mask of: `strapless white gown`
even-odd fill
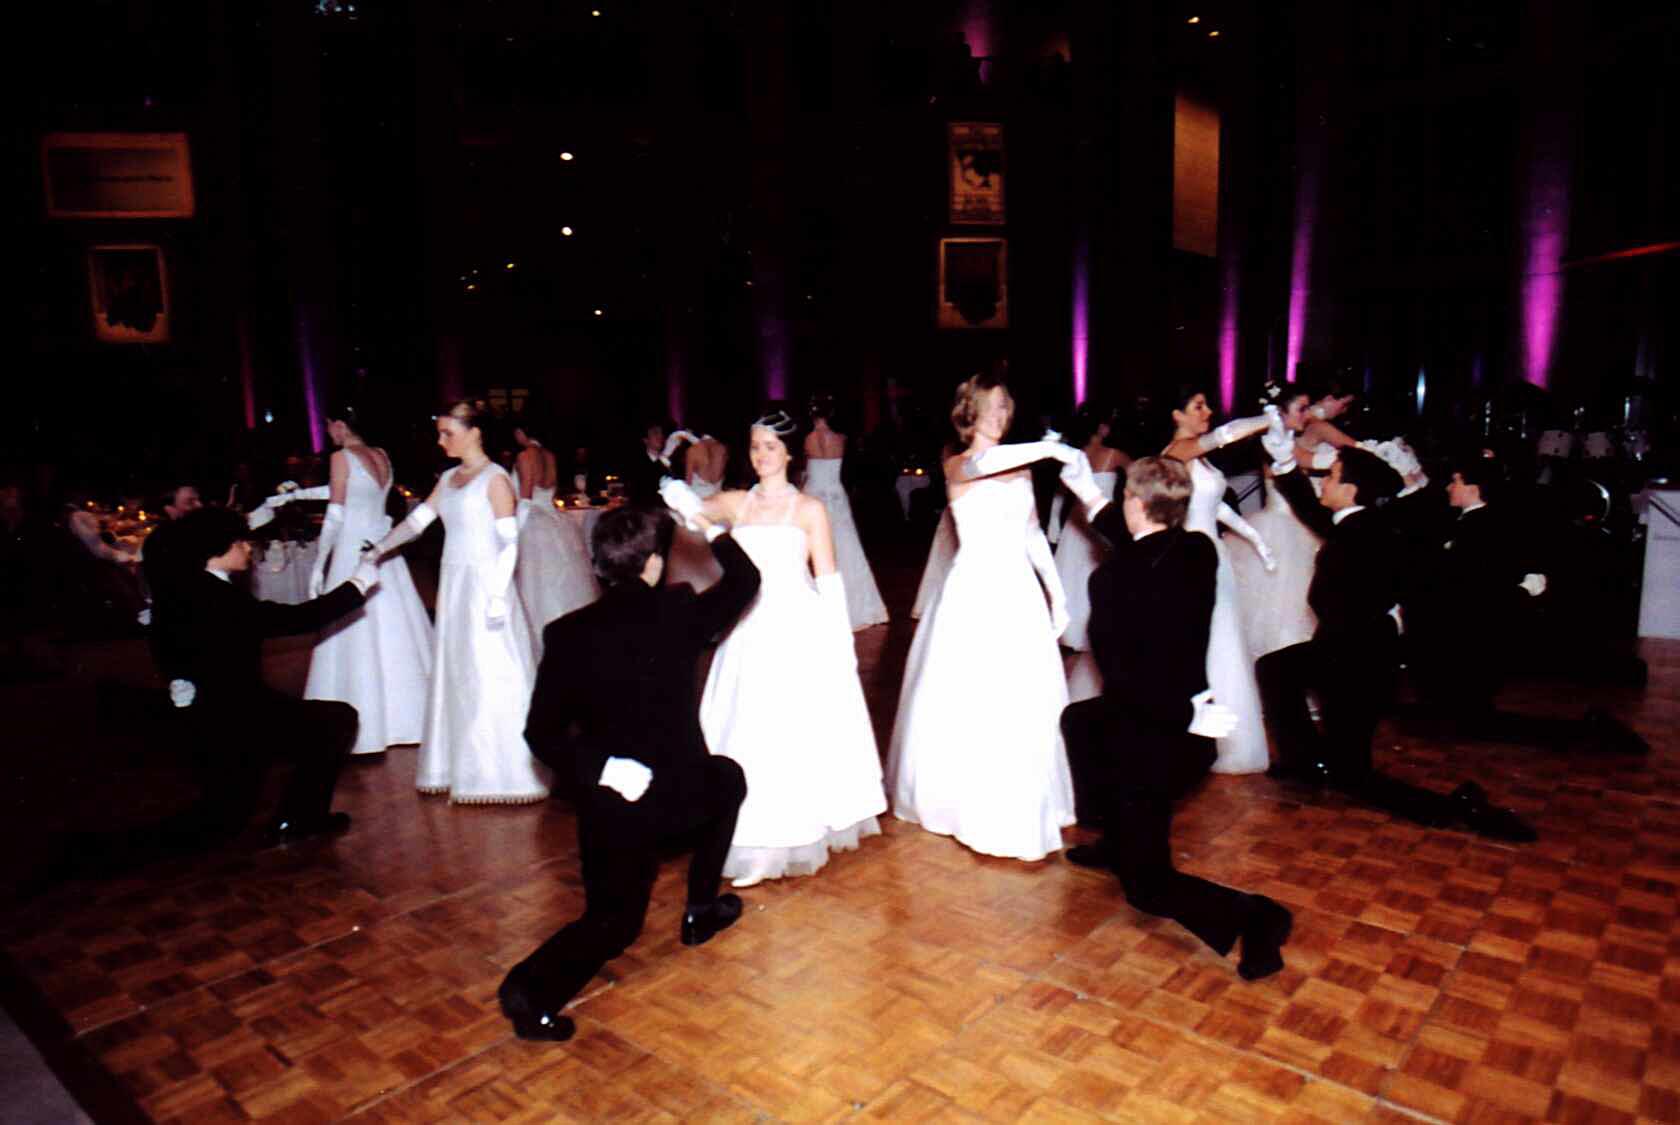
[[[304,698],[342,701],[356,707],[360,722],[353,753],[378,753],[390,746],[418,743],[422,739],[433,659],[433,629],[404,560],[399,555],[386,558],[362,608],[334,623],[321,633],[312,655]],[[348,579],[359,563],[362,542],[379,542],[392,528],[385,504],[391,483],[379,484],[354,453],[346,453],[350,468],[344,504],[344,520],[324,581],[329,590]]]
[[[825,864],[831,851],[855,849],[860,838],[879,834],[878,816],[886,809],[879,755],[856,668],[852,637],[820,602],[809,573],[807,534],[790,521],[792,498],[777,511],[754,491],[732,536],[758,567],[762,582],[756,600],[717,648],[703,691],[699,718],[709,751],[735,759],[745,772],[748,787],[723,873],[743,887],[767,878],[812,874]],[[750,522],[767,515],[779,517],[775,522]]]
[[[1212,770],[1221,773],[1251,773],[1265,770],[1270,761],[1253,661],[1243,636],[1237,604],[1238,594],[1229,549],[1218,533],[1217,512],[1226,488],[1225,475],[1200,456],[1189,460],[1192,492],[1184,527],[1207,535],[1215,545],[1218,558],[1215,603],[1210,628],[1207,655],[1207,678],[1216,701],[1237,713],[1237,726],[1231,735],[1217,741],[1218,756]],[[1246,543],[1240,549],[1252,552]]]
[[[490,580],[500,548],[488,492],[490,478],[507,472],[493,462],[462,488],[451,485],[460,468],[445,472],[438,489],[438,514],[446,530],[437,602],[435,662],[416,784],[424,793],[447,794],[456,803],[522,803],[543,800],[548,794],[548,771],[531,755],[523,733],[535,672],[533,640],[521,597],[508,597],[508,617],[494,628],[486,621],[489,599],[502,591],[490,589]]]
[[[889,617],[873,573],[861,543],[847,494],[841,480],[842,458],[813,458],[808,461],[804,492],[822,501],[827,509],[838,570],[842,577],[847,598],[849,618],[853,631],[888,622]]]
[[[1059,725],[1068,691],[1043,589],[1026,553],[1026,532],[1035,507],[1029,478],[975,481],[949,508],[961,545],[919,625],[907,661],[888,764],[894,815],[990,855],[1034,861],[1062,848],[1061,828],[1075,823],[1071,779]]]
[[[1106,551],[1089,528],[1083,505],[1070,501],[1055,552],[1055,563],[1065,591],[1069,624],[1059,643],[1080,652],[1089,649],[1088,627],[1091,609],[1088,588],[1090,576],[1103,559]],[[1094,480],[1104,496],[1112,500],[1119,475],[1112,471],[1093,473]]]

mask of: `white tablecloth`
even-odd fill
[[[901,474],[896,483],[896,490],[903,512],[904,518],[908,519],[910,515],[911,498],[916,491],[930,486],[932,482],[932,477],[926,474]]]
[[[301,543],[277,540],[253,553],[251,572],[251,587],[253,595],[258,599],[296,605],[308,599],[308,586],[317,551],[317,544],[313,541]]]

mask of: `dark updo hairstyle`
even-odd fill
[[[818,393],[811,396],[808,405],[808,415],[813,424],[819,419],[832,420],[834,416],[835,408],[833,396],[826,393]]]
[[[1366,450],[1355,447],[1345,447],[1339,450],[1338,459],[1341,466],[1341,481],[1356,488],[1356,503],[1366,506],[1377,507],[1393,499],[1403,486],[1404,482],[1398,473],[1378,456]]]
[[[326,421],[342,421],[358,437],[365,443],[371,445],[375,443],[369,432],[369,428],[364,413],[355,405],[345,400],[331,404],[325,414]]]
[[[664,510],[639,507],[625,507],[607,511],[597,522],[591,533],[591,549],[595,574],[608,587],[640,579],[648,558],[656,554],[667,557],[676,525]]]
[[[1176,432],[1176,423],[1172,416],[1174,412],[1183,412],[1191,400],[1198,395],[1207,396],[1207,385],[1201,380],[1180,380],[1167,385],[1161,406],[1163,411],[1169,436]]]
[[[980,398],[993,389],[1001,390],[1013,422],[1015,400],[1002,376],[998,374],[979,373],[958,384],[950,414],[951,423],[958,435],[961,445],[966,446],[972,440],[980,411]]]
[[[499,448],[498,441],[499,435],[495,430],[496,419],[482,400],[463,399],[453,403],[440,414],[438,418],[451,418],[468,428],[479,430],[483,452],[494,458]]]
[[[1065,435],[1065,441],[1075,448],[1083,448],[1091,439],[1102,425],[1108,425],[1112,431],[1114,424],[1114,413],[1112,409],[1087,402],[1076,411]]]
[[[235,542],[250,539],[250,533],[245,517],[223,508],[205,507],[188,512],[175,527],[182,549],[176,557],[184,573],[202,569],[209,559],[225,554]]]
[[[797,420],[779,403],[769,403],[764,406],[749,428],[748,437],[748,448],[750,453],[751,430],[760,428],[768,430],[780,439],[787,451],[790,459],[787,471],[789,478],[793,479],[802,466],[804,459],[804,448],[801,436],[802,428]]]

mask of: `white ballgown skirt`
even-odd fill
[[[930,546],[911,612],[912,619],[921,619],[925,612],[936,600],[956,555],[958,544],[958,538],[955,521],[948,505],[940,519]]]
[[[536,656],[540,660],[542,630],[551,622],[598,599],[600,592],[581,522],[554,509],[551,490],[536,489],[531,505],[521,505],[518,554],[514,581],[532,629]]]
[[[1063,646],[1078,651],[1089,649],[1089,622],[1091,609],[1088,588],[1091,575],[1104,558],[1106,550],[1090,528],[1081,504],[1069,504],[1069,517],[1063,523],[1054,557],[1056,567],[1064,588],[1069,624],[1059,640]],[[1104,496],[1112,500],[1118,477],[1114,472],[1094,473],[1095,481]]]
[[[879,834],[878,816],[886,810],[879,755],[856,668],[852,637],[821,602],[807,575],[805,534],[796,525],[748,525],[734,528],[734,538],[760,568],[762,583],[757,599],[717,649],[702,695],[700,722],[709,750],[739,762],[749,784],[723,874],[744,887],[763,879],[811,874],[824,866],[831,852],[856,849],[861,838]]]
[[[1270,487],[1263,509],[1249,518],[1249,523],[1261,536],[1277,559],[1277,571],[1268,574],[1255,551],[1237,548],[1230,553],[1243,632],[1251,659],[1312,639],[1318,620],[1306,600],[1321,540],[1300,521],[1276,487]]]
[[[838,570],[842,577],[847,599],[849,620],[854,631],[888,622],[889,616],[859,536],[847,494],[840,478],[841,459],[811,459],[807,465],[807,477],[803,491],[823,502],[828,514]]]

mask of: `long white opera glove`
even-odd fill
[[[702,512],[703,502],[690,486],[684,482],[671,477],[662,477],[658,489],[659,497],[690,531],[699,531],[702,527],[697,518]]]
[[[377,544],[373,547],[370,553],[381,556],[397,549],[416,538],[437,518],[437,513],[427,503],[423,502],[416,505],[404,520],[395,525],[389,533]]]
[[[1193,716],[1186,730],[1193,735],[1215,739],[1227,737],[1236,728],[1238,721],[1237,713],[1230,708],[1214,702],[1212,690],[1208,689],[1192,697]]]
[[[685,429],[680,429],[673,432],[668,436],[659,456],[660,460],[668,463],[670,458],[683,442],[697,443],[699,439],[693,434]]]
[[[837,635],[844,638],[844,650],[850,658],[850,666],[856,668],[856,651],[853,641],[851,624],[842,575],[837,571],[815,577],[815,587],[819,597],[819,603],[832,622]]]
[[[271,497],[265,499],[261,505],[246,514],[247,528],[251,530],[257,530],[271,522],[275,516],[277,507],[285,502],[284,497]]]
[[[1218,522],[1234,531],[1252,546],[1260,558],[1266,571],[1271,574],[1277,570],[1277,560],[1257,531],[1242,517],[1226,503],[1220,502],[1217,515]]]
[[[1088,515],[1094,514],[1107,499],[1096,482],[1087,456],[1080,450],[1074,460],[1063,465],[1060,474],[1061,483],[1085,506]]]
[[[309,598],[319,597],[324,591],[328,560],[335,547],[343,528],[345,512],[344,505],[329,502],[318,541],[316,556],[312,569],[309,586]]]
[[[1281,432],[1269,430],[1261,436],[1261,444],[1272,462],[1271,467],[1275,477],[1295,470],[1296,466],[1294,437],[1281,427]]]
[[[1026,537],[1026,549],[1029,560],[1049,594],[1052,635],[1058,639],[1066,629],[1070,620],[1067,608],[1065,591],[1051,551],[1042,530],[1034,517],[1029,524]]]
[[[305,500],[315,501],[322,500],[330,500],[330,485],[319,485],[306,488],[299,488],[284,494],[286,502]]]
[[[175,708],[185,708],[191,706],[196,697],[196,685],[190,680],[177,678],[170,681],[169,692],[171,703]]]
[[[1067,465],[1080,451],[1061,442],[1044,440],[1035,442],[998,445],[964,459],[961,463],[961,478],[967,480],[988,476],[1019,468],[1047,459],[1055,459]]]
[[[626,801],[634,803],[644,795],[653,777],[652,771],[644,764],[633,759],[610,757],[606,760],[597,784],[619,793]]]
[[[513,515],[495,519],[494,528],[500,547],[488,581],[489,590],[493,591],[487,606],[487,622],[492,627],[497,627],[504,623],[509,613],[508,592],[512,582],[514,568],[517,560],[518,521]]]
[[[1205,453],[1269,430],[1272,425],[1272,419],[1280,415],[1275,404],[1268,404],[1261,415],[1229,420],[1198,439],[1198,448]]]

